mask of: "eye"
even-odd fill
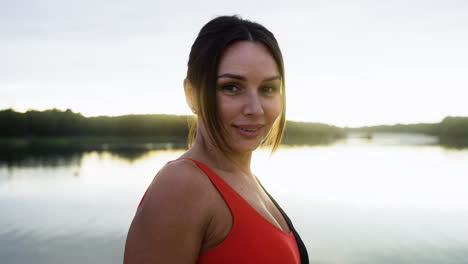
[[[261,91],[266,94],[269,95],[274,94],[278,91],[277,87],[273,86],[265,86],[261,88]]]
[[[233,84],[226,84],[221,86],[221,90],[226,94],[231,95],[233,95],[239,92],[240,90],[240,89],[237,85]]]

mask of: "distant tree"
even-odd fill
[[[327,143],[336,139],[344,137],[345,133],[343,129],[335,126],[319,123],[305,122],[287,121],[286,126],[284,141],[282,141],[286,144],[310,144]]]
[[[69,109],[62,111],[57,109],[53,109],[42,111],[30,110],[25,113],[20,113],[10,109],[0,110],[0,136],[6,137],[37,136],[117,136],[121,137],[134,136],[143,136],[173,138],[185,138],[188,132],[187,116],[163,115],[128,115],[112,117],[107,116],[85,117],[79,113],[75,113]]]
[[[445,118],[444,118],[440,124],[440,135],[444,137],[468,137],[468,117],[455,117],[449,116]]]
[[[0,110],[0,136],[8,137],[17,136],[26,136],[28,129],[27,122],[24,114],[16,112],[12,109]]]

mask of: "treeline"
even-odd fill
[[[191,116],[164,115],[156,114],[140,115],[136,115],[85,117],[81,113],[76,113],[68,109],[65,111],[54,109],[42,111],[31,110],[24,113],[17,112],[11,109],[0,110],[0,137],[6,138],[19,137],[59,137],[80,136],[103,137],[156,137],[166,141],[186,141],[188,132],[188,120]],[[317,123],[308,123],[287,121],[285,139],[285,144],[316,143],[325,142],[345,136],[343,129],[333,126]]]
[[[439,133],[439,136],[446,138],[468,138],[468,117],[453,117],[449,116],[449,117],[444,118],[440,124],[438,129]]]
[[[334,126],[321,123],[305,122],[287,121],[284,139],[283,142],[285,144],[314,144],[329,143],[337,139],[345,137],[346,133],[344,129]]]
[[[85,117],[79,113],[75,113],[69,109],[62,111],[56,109],[41,111],[30,110],[25,113],[20,113],[10,109],[0,111],[0,137],[24,137],[35,136],[39,137],[44,136],[54,137],[61,136],[120,136],[124,137],[131,136],[157,136],[171,138],[182,138],[186,137],[187,131],[187,116],[159,115],[127,115],[111,117],[107,116]]]
[[[369,133],[380,132],[405,133],[419,133],[437,136],[441,138],[468,139],[468,117],[460,117],[448,116],[443,119],[440,123],[429,123],[407,124],[386,125],[372,126],[368,126],[352,129],[348,129],[351,130],[365,132]]]

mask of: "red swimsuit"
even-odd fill
[[[283,231],[268,221],[260,214],[219,176],[207,166],[200,162],[192,160],[209,178],[222,196],[230,209],[233,219],[232,227],[229,233],[221,243],[200,255],[197,263],[202,264],[221,263],[225,264],[234,263],[239,264],[256,263],[300,264],[304,254],[305,248],[299,238],[299,245],[304,249],[299,250],[295,235],[298,236],[288,218],[274,200],[272,199],[287,221],[291,229],[289,233]]]

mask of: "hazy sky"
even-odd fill
[[[188,114],[182,87],[190,47],[201,27],[216,15],[235,14],[262,23],[276,35],[285,57],[287,90],[287,119],[322,122],[343,126],[422,122],[437,122],[447,115],[468,115],[468,0],[378,0],[268,1],[112,1],[17,0],[13,1],[0,0],[0,109],[11,107],[22,112],[28,109],[69,108],[87,115],[116,115],[134,113],[161,113]]]

